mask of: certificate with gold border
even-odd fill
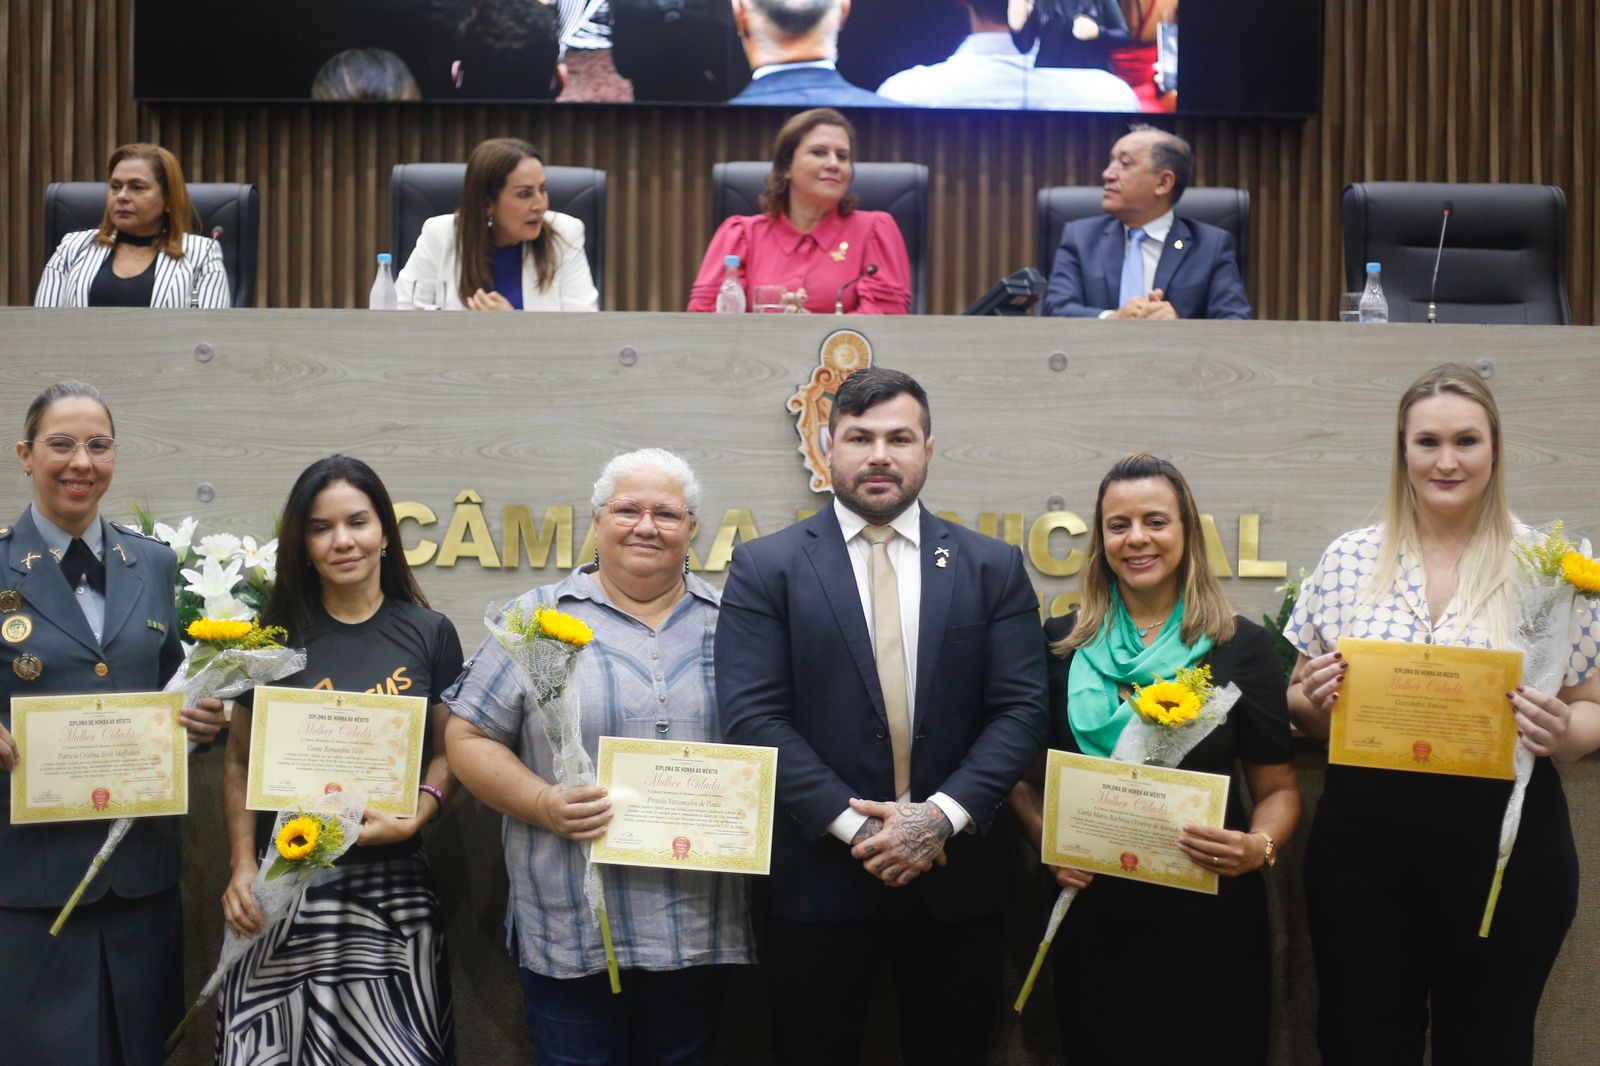
[[[12,730],[22,758],[11,775],[11,824],[20,824],[131,818],[188,813],[187,737],[181,722],[182,693],[149,692],[74,696],[12,697]]]
[[[1348,669],[1331,714],[1329,746],[1329,763],[1382,769],[1512,780],[1517,731],[1507,694],[1521,682],[1522,656],[1520,652],[1348,638],[1340,638],[1339,649]]]
[[[425,697],[262,686],[255,689],[247,783],[246,808],[275,811],[330,792],[361,788],[368,793],[367,807],[400,817],[415,816],[428,708]]]
[[[1220,828],[1224,824],[1230,779],[1223,775],[1136,764],[1050,749],[1047,754],[1042,860],[1051,864],[1215,895],[1219,875],[1192,862],[1176,844],[1184,825],[1194,824]]]
[[[771,747],[600,737],[597,783],[608,789],[614,815],[604,836],[593,843],[592,858],[599,863],[728,873],[761,874],[769,873],[778,750]]]

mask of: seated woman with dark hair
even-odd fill
[[[907,314],[911,303],[911,268],[904,240],[890,213],[856,210],[856,198],[849,195],[856,137],[850,122],[836,110],[819,107],[793,116],[781,129],[774,142],[773,163],[760,204],[762,215],[727,217],[712,239],[693,287],[687,311],[713,312],[725,274],[726,256],[738,256],[740,283],[751,297],[756,286],[777,285],[798,296],[799,309],[832,311],[843,286],[842,302],[845,313]]]
[[[135,143],[115,148],[107,164],[106,212],[98,228],[66,233],[46,266],[34,299],[37,307],[123,306],[161,308],[226,308],[231,306],[229,286],[218,241],[189,233],[194,218],[181,167],[171,152],[155,144]]]
[[[418,284],[430,281],[442,289],[437,306],[450,310],[598,311],[598,297],[584,249],[585,227],[579,219],[550,210],[543,158],[527,141],[497,137],[478,144],[469,158],[457,212],[427,219],[413,251],[396,281],[397,308],[413,309],[430,301],[418,298]]]

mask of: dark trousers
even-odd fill
[[[621,994],[612,994],[606,972],[570,979],[552,978],[519,968],[528,1025],[538,1066],[709,1066],[730,966],[695,966],[671,971],[623,970],[620,976]]]
[[[906,1066],[981,1066],[985,1064],[999,998],[1004,950],[1003,920],[999,917],[949,923],[933,920],[912,893],[901,890],[903,911],[868,922],[820,923],[768,919],[760,946],[762,967],[768,979],[776,1063],[782,1066],[849,1066],[858,1060],[879,962],[886,957],[891,968],[899,1002],[903,1057]]]
[[[0,1031],[0,1062],[48,1066],[156,1066],[167,1058],[161,1046],[183,1014],[182,919],[180,890],[175,886],[148,897],[125,899],[109,895],[75,910],[57,938],[47,933],[57,910],[0,908]]]
[[[1532,1063],[1535,1016],[1543,988],[1577,910],[1578,866],[1562,803],[1559,819],[1526,818],[1507,871],[1488,939],[1477,935],[1493,869],[1494,840],[1455,841],[1324,825],[1320,810],[1308,844],[1305,871],[1309,921],[1319,984],[1318,1038],[1325,1066],[1419,1066],[1431,1020],[1434,1066],[1514,1066]]]

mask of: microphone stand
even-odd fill
[[[1453,213],[1453,202],[1447,201],[1443,207],[1443,217],[1430,288],[1430,298],[1427,319],[1428,324],[1437,324],[1437,319],[1435,299],[1437,280],[1442,254],[1442,250],[1449,219]]]

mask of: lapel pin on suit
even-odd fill
[[[30,552],[23,557],[22,563],[30,573],[34,562],[42,558],[39,554]]]
[[[63,553],[61,549],[57,548],[48,548],[47,550],[58,564],[62,561]]]
[[[1181,238],[1174,240],[1173,246],[1174,250],[1181,251],[1184,247],[1184,242]]]
[[[837,249],[829,253],[831,259],[835,262],[843,262],[846,258],[849,247],[848,241],[841,241]]]
[[[112,546],[111,550],[120,556],[124,564],[128,564],[129,560],[122,546],[119,543]]]
[[[0,592],[0,613],[12,613],[20,609],[22,602],[21,593],[14,589],[6,589]]]
[[[946,568],[950,554],[950,550],[945,547],[937,547],[934,549],[935,563],[936,568]]]

